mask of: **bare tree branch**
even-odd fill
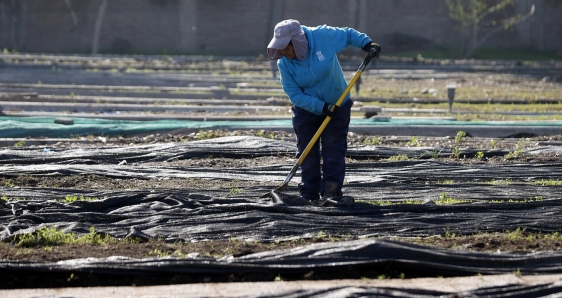
[[[498,4],[488,7],[488,3],[493,2],[486,0],[444,0],[449,9],[449,16],[459,24],[464,35],[462,39],[465,58],[472,55],[489,37],[497,33],[514,25],[525,21],[533,15],[536,7],[533,4],[530,12],[524,16],[516,15],[514,17],[512,13],[505,13],[505,8],[510,5],[514,5],[518,0],[501,0],[493,1]],[[496,13],[504,11],[503,20],[496,20],[502,18]],[[487,32],[481,33],[484,28]],[[469,42],[465,47],[465,41]],[[480,34],[484,35],[479,38]],[[490,20],[488,23],[486,20]]]
[[[95,25],[93,41],[92,46],[92,54],[97,54],[98,50],[99,36],[102,23],[107,5],[107,0],[102,0],[102,1],[99,8],[97,17]]]
[[[503,30],[507,27],[510,27],[525,21],[534,15],[535,10],[535,6],[532,4],[530,11],[526,15],[522,17],[518,16],[513,17],[502,21],[500,26],[493,29],[488,32],[478,40],[474,47],[467,52],[466,56],[470,56],[491,36]]]
[[[477,17],[478,21],[483,19],[490,14],[500,10],[504,8],[509,5],[510,5],[514,3],[514,0],[505,0],[505,1],[498,3],[498,4],[487,9],[483,12]]]
[[[70,0],[65,0],[66,5],[70,12],[73,22],[73,30],[77,25],[77,18],[76,14],[73,10],[71,5]]]

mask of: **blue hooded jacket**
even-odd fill
[[[347,86],[345,78],[337,57],[337,53],[349,46],[361,48],[371,40],[367,35],[350,28],[340,28],[323,25],[315,28],[301,26],[308,39],[308,49],[305,59],[301,60],[284,57],[278,60],[278,67],[280,72],[282,85],[285,92],[289,97],[292,104],[317,115],[322,115],[322,108],[324,103],[335,104]],[[350,98],[348,93],[342,105]]]

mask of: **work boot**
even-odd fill
[[[349,207],[353,205],[355,201],[353,197],[345,196],[340,196],[338,192],[338,184],[334,182],[326,182],[324,192],[321,200],[318,205],[326,207]]]
[[[325,199],[338,196],[338,184],[335,182],[326,182],[325,184],[325,188],[322,196],[324,200]]]

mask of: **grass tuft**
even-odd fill
[[[107,244],[119,241],[109,235],[103,236],[95,232],[95,228],[90,226],[90,233],[83,236],[78,236],[74,233],[67,233],[54,227],[42,227],[44,228],[37,229],[35,233],[21,234],[16,235],[14,239],[15,245],[19,247],[49,247],[61,245],[76,244],[80,244],[84,245],[88,244],[92,245]]]
[[[401,154],[393,156],[392,156],[387,159],[390,161],[405,161],[409,160],[409,157],[405,154]]]

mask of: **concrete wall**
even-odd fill
[[[518,25],[514,30],[522,47],[535,49],[539,51],[550,50],[555,50],[562,51],[562,45],[562,1],[558,0],[519,0],[517,7],[517,13],[523,14],[527,12],[530,5],[535,4],[536,8],[535,17],[528,22]]]
[[[203,1],[199,1],[197,13],[198,17],[198,42],[200,50],[215,52],[221,52],[228,55],[233,54],[246,54],[265,53],[264,42],[267,31],[269,31],[269,18],[272,1],[238,0],[234,1],[214,0],[207,0]]]
[[[450,47],[459,47],[463,42],[458,28],[448,15],[448,10],[443,0],[322,0],[109,0],[100,33],[99,48],[101,52],[170,53],[214,53],[228,55],[265,55],[265,47],[272,35],[272,28],[279,21],[289,18],[298,19],[302,24],[313,26],[325,24],[335,26],[352,27],[364,32],[381,44],[386,51],[412,50],[441,44]],[[17,49],[22,52],[90,52],[96,18],[101,0],[0,0],[0,48]],[[538,51],[562,51],[562,0],[519,0],[512,10],[521,13],[526,13],[533,2],[537,8],[535,17],[531,20],[494,36],[484,45],[494,47],[534,49]]]

